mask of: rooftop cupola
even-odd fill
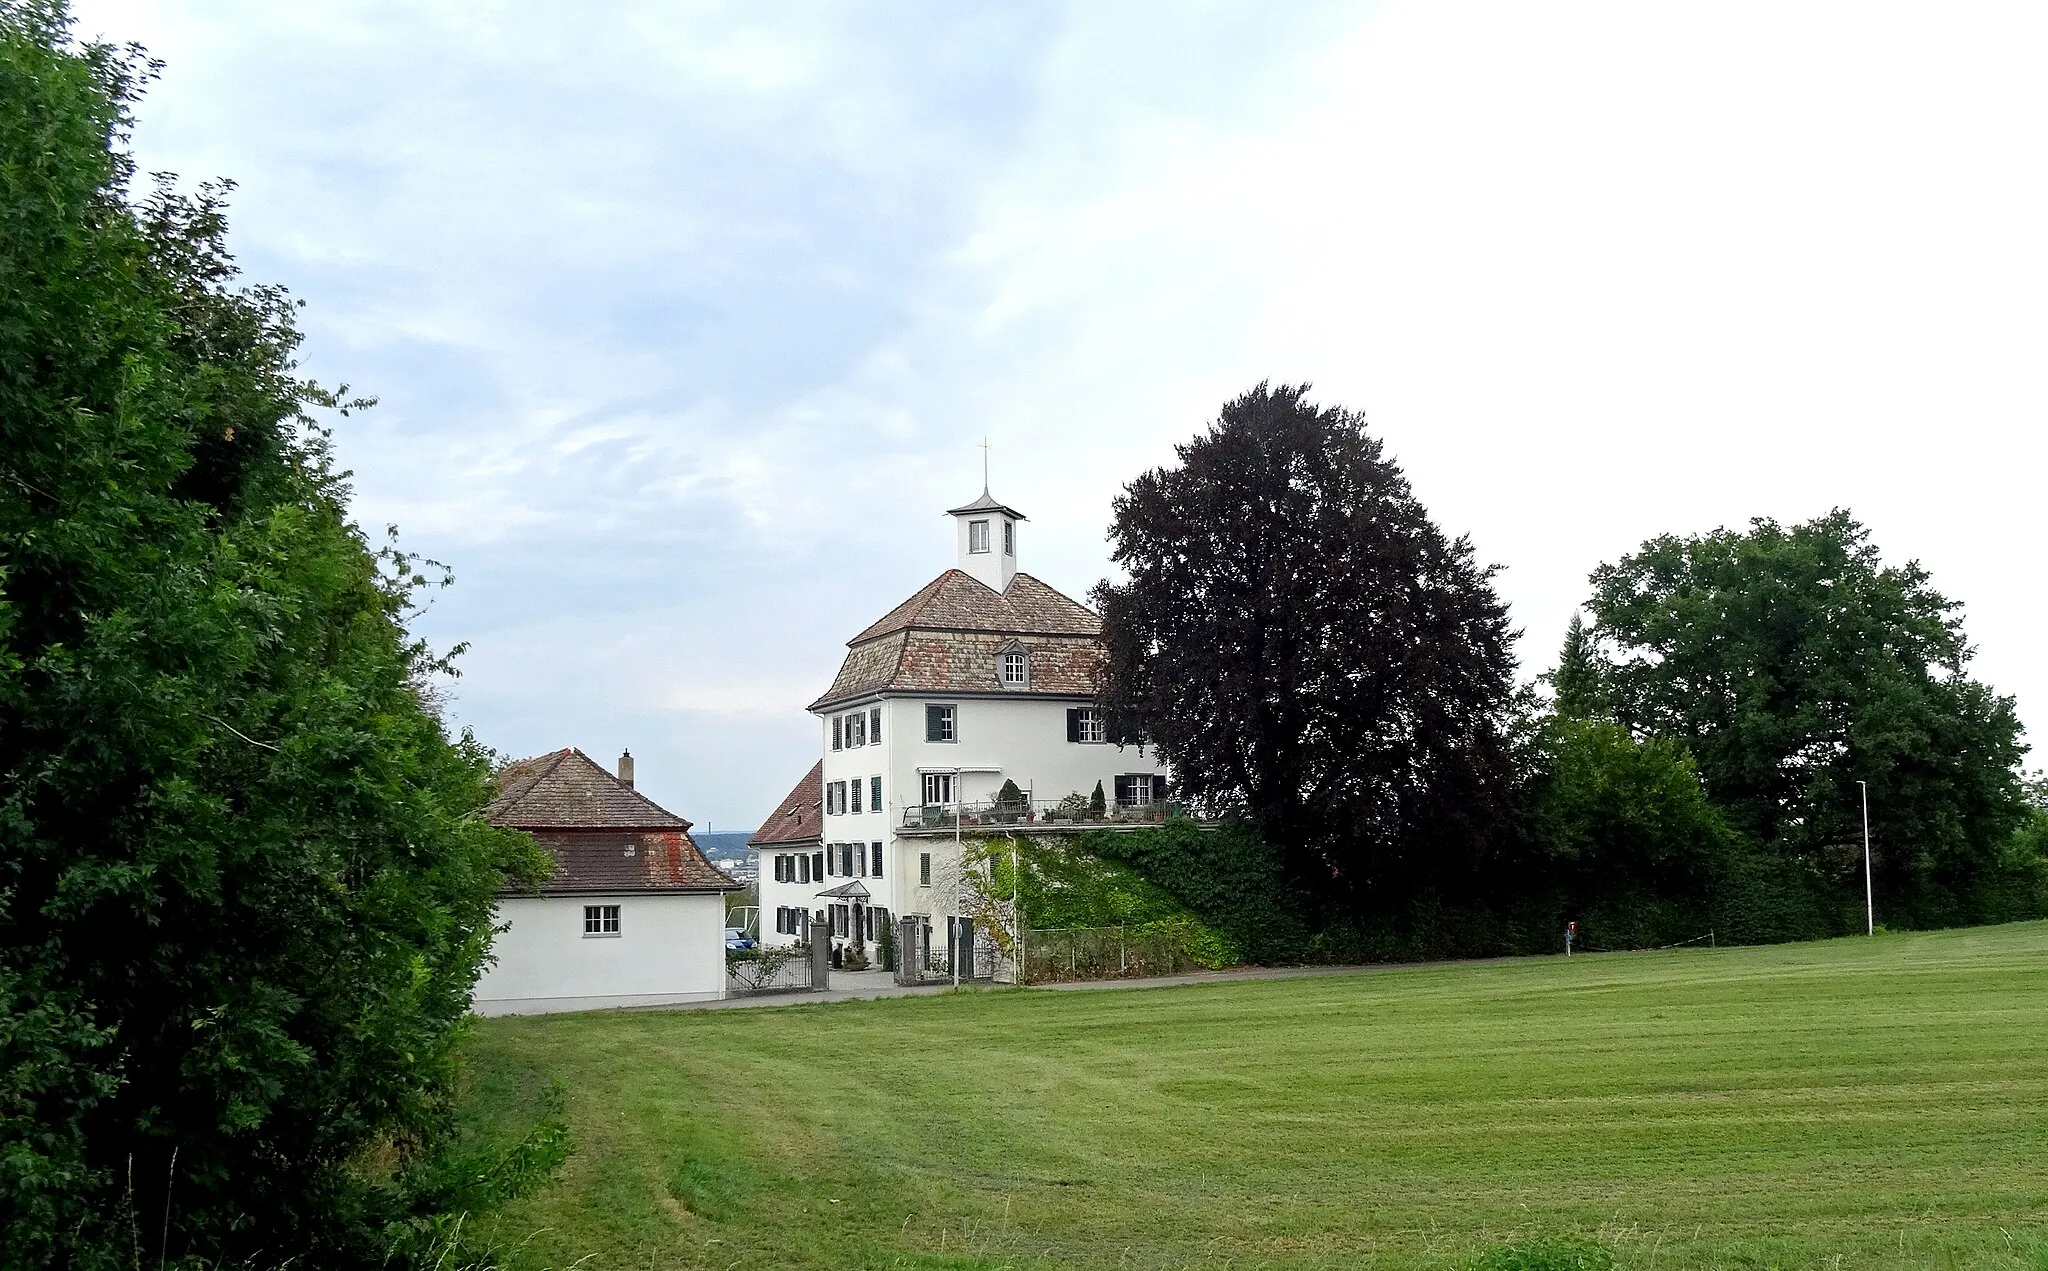
[[[981,496],[971,503],[949,510],[947,514],[956,519],[959,569],[998,592],[1006,592],[1017,571],[1016,555],[1017,523],[1025,519],[1023,514],[993,499],[985,486]]]

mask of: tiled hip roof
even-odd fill
[[[555,874],[538,888],[541,895],[606,892],[720,892],[739,889],[739,884],[710,864],[685,831],[542,830],[534,832],[534,837],[556,861]]]
[[[822,840],[822,758],[802,778],[749,841],[749,846],[809,844]]]
[[[851,648],[833,685],[809,708],[815,710],[877,692],[956,693],[1004,693],[1027,697],[1036,695],[1091,696],[1098,691],[1098,679],[1105,655],[1099,641],[1091,637],[1014,637],[988,633],[911,630]],[[1010,649],[1021,649],[1028,658],[1028,687],[1007,686],[1000,681],[999,654]]]
[[[495,825],[526,829],[663,828],[689,829],[691,822],[662,808],[573,747],[507,765],[496,774],[500,795],[483,809],[485,819]]]

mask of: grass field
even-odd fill
[[[727,1011],[617,1013],[483,1021],[469,1047],[478,1098],[487,1118],[520,1106],[555,1075],[567,1082],[576,1151],[557,1185],[495,1220],[511,1266],[662,1267],[1458,1267],[1486,1246],[1546,1233],[1602,1239],[1626,1267],[2048,1267],[2048,923],[1811,944],[1393,969],[1306,979],[1107,992],[991,991],[863,1003]]]

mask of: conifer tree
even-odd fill
[[[1554,696],[1554,709],[1560,717],[1583,719],[1599,716],[1602,712],[1599,670],[1595,657],[1593,640],[1579,612],[1575,610],[1570,621],[1557,668],[1550,675]]]

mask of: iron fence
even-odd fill
[[[809,991],[812,987],[812,964],[807,945],[764,946],[749,950],[728,951],[726,966],[726,991],[727,997]]]
[[[924,928],[921,948],[909,964],[920,984],[955,983],[954,950],[946,928]],[[973,936],[971,946],[963,944],[958,951],[959,967],[958,982],[987,981],[997,978],[1007,963],[986,933],[977,931]]]

